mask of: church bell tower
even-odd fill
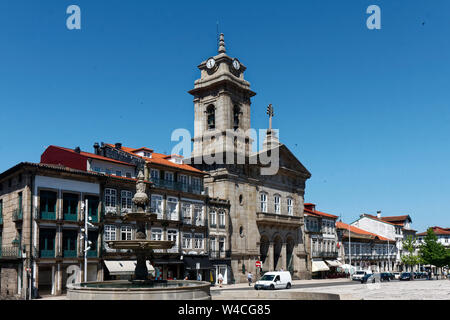
[[[201,72],[201,78],[195,81],[194,89],[188,92],[194,96],[195,118],[192,158],[229,152],[249,154],[251,150],[251,140],[247,133],[250,128],[250,98],[257,94],[250,90],[250,83],[244,79],[245,66],[236,58],[229,57],[226,53],[224,35],[221,33],[218,49],[218,54],[202,62],[198,67]]]

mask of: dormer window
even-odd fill
[[[209,105],[206,110],[207,116],[207,125],[208,129],[215,129],[215,109],[214,105]]]

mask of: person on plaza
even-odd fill
[[[198,281],[202,281],[202,278],[201,273],[198,273],[197,279]]]
[[[219,287],[222,287],[223,280],[223,276],[220,272],[218,276]]]
[[[249,286],[251,286],[252,282],[252,280],[253,276],[251,272],[249,270],[247,277]]]

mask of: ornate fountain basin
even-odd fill
[[[170,249],[175,245],[174,241],[164,241],[144,240],[117,240],[113,241],[107,241],[108,246],[112,249],[121,249],[138,250],[163,249]]]
[[[90,282],[85,283],[71,284],[67,284],[67,299],[72,300],[211,300],[210,289],[210,283],[201,281],[177,280],[159,281],[140,283],[136,283],[124,280],[116,281]]]

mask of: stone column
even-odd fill
[[[61,295],[62,293],[62,282],[63,278],[62,275],[61,264],[57,264],[56,268],[55,279],[56,286],[55,287],[55,295]]]
[[[268,256],[268,271],[273,271],[274,269],[274,243],[273,241],[269,241]]]
[[[287,260],[286,262],[287,256],[287,247],[286,242],[283,242],[282,245],[280,254],[281,264],[281,268],[285,271],[287,271]]]

